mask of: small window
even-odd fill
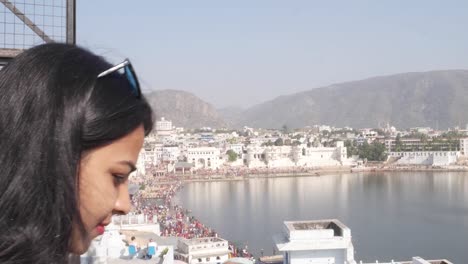
[[[219,255],[218,257],[217,255],[216,260],[220,260],[221,259]]]
[[[209,262],[210,260],[209,256],[208,258],[207,256],[206,261]]]
[[[201,257],[200,259],[199,257],[198,262],[200,262],[201,264],[202,260]]]

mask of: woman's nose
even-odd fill
[[[114,210],[114,214],[117,214],[124,215],[129,213],[131,209],[131,203],[129,194],[127,186],[123,185],[119,192],[119,195],[117,200],[116,201]]]

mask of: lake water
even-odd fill
[[[207,225],[215,229],[221,237],[238,244],[245,245],[258,257],[263,248],[266,255],[273,253],[273,235],[279,233],[285,220],[305,220],[337,218],[350,228],[356,253],[355,260],[371,261],[410,260],[412,256],[420,256],[427,259],[446,258],[456,263],[468,263],[468,173],[444,172],[386,172],[380,173],[346,174],[326,175],[319,177],[306,177],[269,179],[261,178],[232,182],[211,182],[189,183],[177,194],[176,201],[184,207],[192,210],[192,214]]]

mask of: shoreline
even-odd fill
[[[187,175],[176,175],[183,183],[200,182],[227,182],[242,181],[260,178],[281,178],[304,177],[319,177],[334,174],[341,174],[345,173],[350,174],[365,173],[388,172],[468,172],[468,167],[464,166],[436,167],[420,166],[404,166],[400,167],[373,167],[351,168],[347,167],[343,168],[323,169],[305,172],[292,172],[270,173],[260,173],[250,174],[246,176],[228,177],[216,174],[199,176],[197,175],[191,175],[199,178],[187,178]]]

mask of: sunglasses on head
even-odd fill
[[[129,60],[125,59],[123,62],[118,64],[99,74],[97,77],[98,78],[104,77],[108,75],[118,71],[123,68],[124,69],[124,73],[123,74],[126,78],[128,81],[130,85],[132,90],[130,91],[138,98],[142,97],[141,96],[141,92],[139,83],[135,72]]]

